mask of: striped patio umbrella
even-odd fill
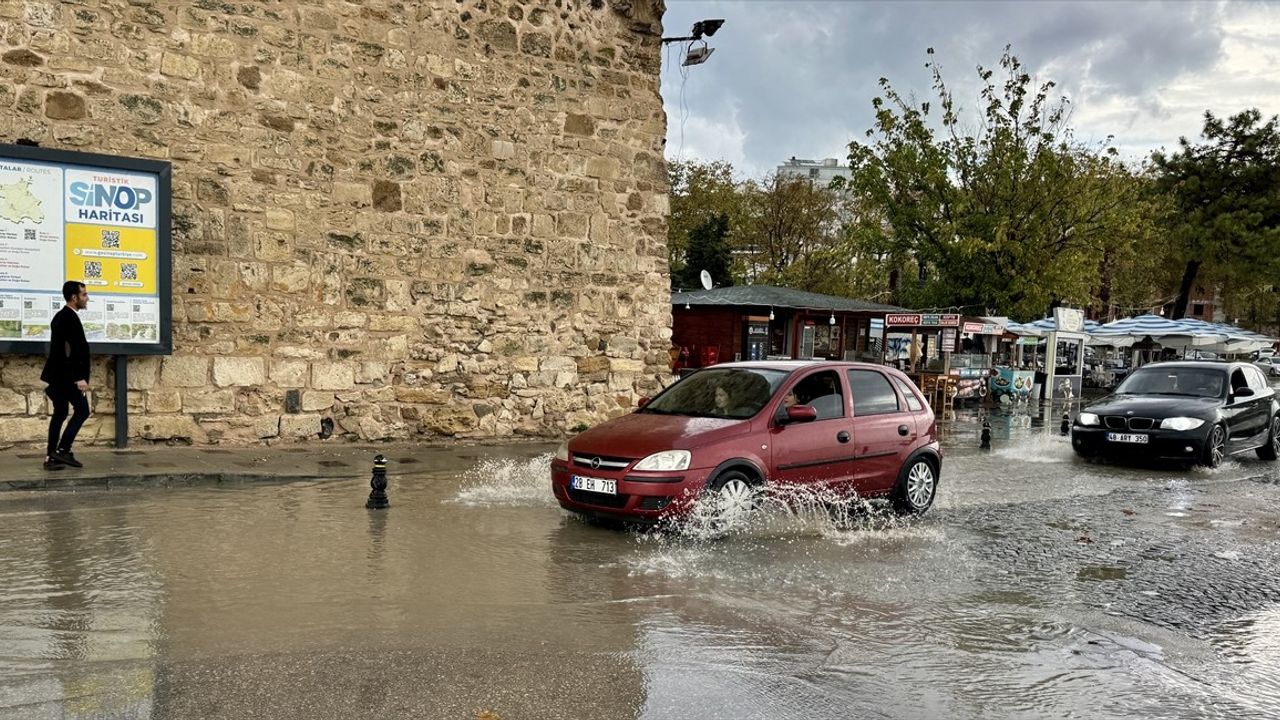
[[[1228,336],[1223,332],[1193,325],[1184,321],[1170,319],[1156,315],[1149,314],[1118,320],[1101,326],[1091,334],[1097,344],[1112,344],[1121,347],[1148,339],[1166,348],[1183,349],[1191,347],[1205,347],[1224,342]]]
[[[1193,318],[1185,318],[1181,321],[1208,334],[1219,334],[1223,336],[1222,341],[1209,346],[1208,349],[1226,353],[1246,353],[1269,347],[1273,344],[1274,339],[1267,336],[1227,324],[1219,323],[1211,323]]]

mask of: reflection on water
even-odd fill
[[[1085,465],[1050,428],[1010,421],[1011,436],[989,452],[977,450],[971,426],[957,425],[944,464],[937,505],[923,518],[903,520],[879,507],[797,487],[773,491],[761,509],[727,531],[693,522],[672,531],[627,533],[595,527],[559,511],[548,491],[547,457],[485,458],[412,476],[392,476],[390,510],[366,511],[367,477],[329,484],[0,496],[0,718],[176,717],[227,718],[471,717],[488,708],[505,718],[806,718],[1275,717],[1280,711],[1276,610],[1235,617],[1195,637],[1111,612],[1107,596],[1162,597],[1133,565],[1107,555],[1132,541],[1099,528],[1098,507],[1133,528],[1257,536],[1266,533],[1247,517],[1206,515],[1213,487],[1238,495],[1242,477],[1273,471],[1248,462],[1207,474]],[[1032,517],[1038,507],[1123,492],[1052,520]],[[1280,500],[1280,487],[1254,483],[1256,507]],[[1181,558],[1154,544],[1148,554],[1166,565]],[[1012,538],[1022,544],[1011,556],[990,550]],[[1224,562],[1248,559],[1246,548],[1224,550]]]

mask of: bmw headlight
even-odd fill
[[[670,450],[653,454],[640,461],[633,469],[640,471],[656,471],[660,472],[685,470],[690,466],[691,454],[688,450]]]
[[[556,460],[567,462],[568,460],[568,442],[566,441],[559,446],[555,453],[554,458]]]
[[[1186,431],[1196,429],[1203,425],[1205,421],[1199,418],[1183,417],[1166,418],[1161,422],[1160,427],[1166,429],[1177,431]]]
[[[1100,418],[1097,414],[1086,412],[1081,412],[1077,417],[1077,423],[1082,426],[1097,426],[1101,424]]]

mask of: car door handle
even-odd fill
[[[910,431],[908,426],[904,424],[898,426],[898,434],[901,436],[906,437]]]
[[[846,431],[841,431],[836,436],[837,440],[841,443],[847,443],[850,439],[850,434]]]

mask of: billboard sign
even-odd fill
[[[60,290],[67,279],[84,282],[90,294],[90,306],[79,314],[93,353],[118,355],[171,353],[171,166],[167,162],[0,144],[0,352],[44,353],[50,336],[49,322],[64,303]]]

